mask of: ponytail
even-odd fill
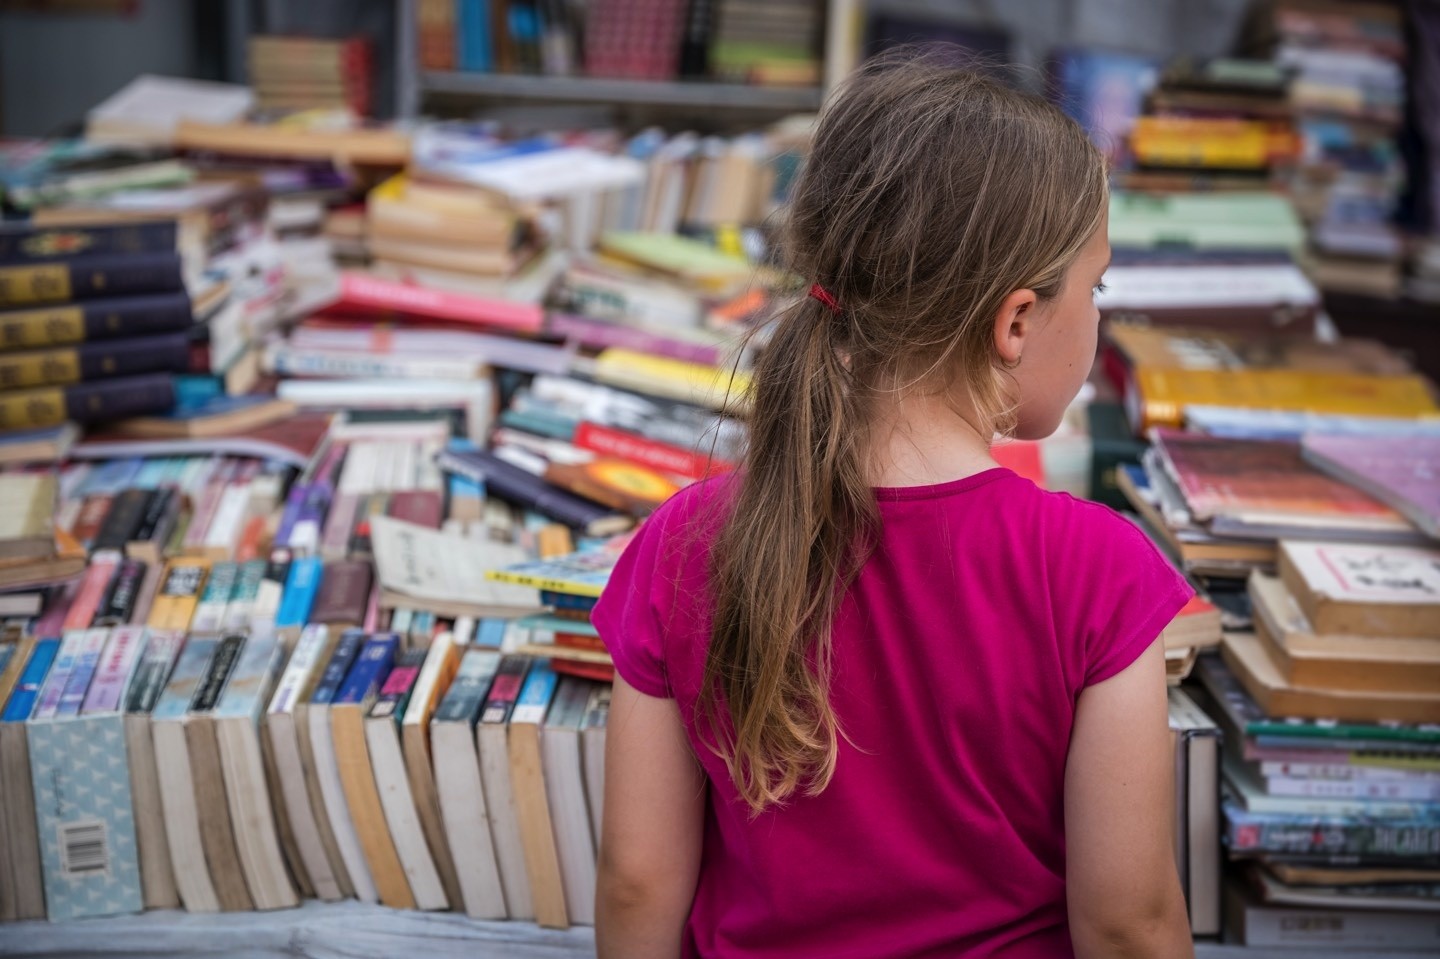
[[[712,554],[711,578],[715,607],[699,707],[739,793],[755,815],[803,790],[820,793],[833,776],[840,729],[829,699],[831,621],[845,588],[863,563],[866,538],[878,516],[861,458],[859,397],[834,341],[845,320],[817,300],[806,298],[781,320],[756,367],[750,421],[750,443],[738,493]]]

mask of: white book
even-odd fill
[[[597,881],[595,841],[592,832],[584,783],[580,728],[590,698],[591,682],[577,677],[567,675],[561,679],[555,700],[548,713],[541,731],[541,757],[546,796],[555,837],[568,916],[576,924],[592,925],[595,920],[594,907]]]

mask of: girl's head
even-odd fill
[[[756,366],[749,447],[737,497],[712,554],[713,628],[700,703],[738,789],[755,813],[803,788],[818,793],[833,774],[839,731],[828,698],[830,624],[844,587],[862,566],[878,520],[868,460],[869,428],[884,403],[916,391],[942,396],[983,437],[1004,433],[1037,438],[1051,433],[1092,366],[1098,319],[1090,293],[1108,263],[1106,175],[1102,159],[1080,128],[1051,105],[981,76],[923,58],[874,62],[859,70],[824,110],[790,208],[785,246],[792,271],[832,293],[839,310],[808,297],[782,315]]]

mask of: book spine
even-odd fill
[[[268,713],[278,714],[291,712],[294,706],[300,703],[306,687],[310,682],[316,669],[321,665],[321,658],[330,642],[330,632],[327,626],[317,624],[304,627],[295,649],[267,708]]]
[[[176,248],[177,223],[172,220],[128,224],[81,226],[39,226],[0,232],[0,264],[7,265],[68,260],[83,257],[107,255],[126,255],[173,252]]]
[[[30,717],[36,706],[62,645],[62,640],[57,638],[43,638],[37,641],[14,689],[0,714],[0,722],[22,722]]]
[[[1259,908],[1247,908],[1244,912],[1243,943],[1246,947],[1282,946],[1307,946],[1311,949],[1338,950],[1338,954],[1372,954],[1373,950],[1396,949],[1432,950],[1436,945],[1437,937],[1433,914],[1418,912],[1382,912],[1367,910],[1319,910],[1312,908],[1269,905]]]
[[[695,480],[703,479],[716,472],[730,468],[729,464],[712,460],[707,456],[685,450],[619,430],[589,422],[582,422],[575,431],[573,442],[575,446],[600,454],[630,461],[661,472]]]
[[[533,334],[541,331],[544,321],[543,310],[538,306],[443,292],[375,278],[356,273],[344,273],[341,282],[341,298],[335,310],[353,309],[410,314],[430,319],[447,320]]]
[[[197,688],[189,706],[189,711],[193,713],[203,713],[214,709],[240,656],[245,643],[245,637],[240,635],[230,635],[223,638],[217,645],[210,661],[209,669],[204,679]]]
[[[596,597],[582,596],[563,591],[543,590],[540,596],[541,605],[553,606],[558,609],[574,610],[588,613],[593,610],[598,601]]]
[[[86,570],[79,590],[68,611],[62,626],[65,631],[88,628],[92,625],[113,579],[118,570],[119,560],[96,558]]]
[[[167,566],[160,591],[151,610],[148,625],[157,629],[189,630],[209,569],[209,562],[202,560],[176,559]]]
[[[265,573],[252,609],[252,625],[259,626],[265,624],[273,625],[283,602],[283,596],[292,560],[290,551],[283,549],[277,549],[272,552],[267,562]]]
[[[240,564],[236,582],[222,619],[220,629],[227,632],[242,631],[251,628],[254,609],[268,564],[266,560],[247,560]]]
[[[194,613],[189,627],[191,632],[198,634],[211,634],[219,631],[224,612],[234,588],[238,572],[237,564],[230,562],[221,562],[212,566],[202,594]]]
[[[484,484],[487,491],[541,512],[569,525],[584,528],[613,516],[612,512],[565,492],[555,489],[538,477],[483,451],[459,453],[444,451],[436,459],[442,469],[468,476]]]
[[[166,685],[186,639],[184,632],[177,630],[158,630],[150,629],[144,652],[136,676],[130,687],[128,700],[125,706],[127,712],[147,714],[152,711]]]
[[[308,623],[324,578],[324,565],[318,557],[301,557],[291,563],[281,604],[275,618],[276,628],[304,626]]]
[[[0,390],[26,389],[50,386],[62,386],[120,376],[131,376],[157,372],[184,373],[189,369],[190,353],[186,335],[181,333],[174,335],[107,341],[32,351],[0,353]]]
[[[478,719],[497,673],[502,657],[498,651],[471,648],[466,651],[461,661],[459,670],[432,717],[432,722],[464,722],[473,726]]]
[[[175,253],[149,253],[134,255],[85,257],[69,261],[20,266],[0,266],[0,307],[39,305],[104,296],[176,291],[184,289],[181,257]]]
[[[0,393],[0,431],[47,428],[61,425],[68,420],[86,423],[166,412],[174,406],[174,383],[168,374],[147,374],[61,387],[51,387]]]
[[[511,724],[539,723],[543,721],[558,684],[558,678],[548,660],[538,659],[532,666],[514,706],[511,718]]]
[[[1268,777],[1266,781],[1266,790],[1271,796],[1323,799],[1372,800],[1386,800],[1404,802],[1440,802],[1440,782],[1410,781],[1385,781],[1304,779],[1291,777]]]
[[[227,459],[222,461],[204,485],[194,503],[194,508],[181,545],[187,553],[203,555],[203,548],[210,524],[219,508],[221,499],[235,473],[236,461]]]
[[[94,628],[85,631],[78,647],[73,667],[67,679],[53,715],[57,717],[77,716],[94,677],[110,631],[104,628]]]
[[[399,643],[399,637],[393,634],[372,636],[366,643],[336,695],[334,702],[338,704],[349,703],[362,703],[376,695],[393,664]]]
[[[312,694],[310,702],[316,705],[327,705],[333,702],[365,644],[366,638],[364,632],[358,629],[351,629],[342,634]]]
[[[1346,821],[1342,819],[1313,820],[1302,817],[1253,818],[1238,814],[1227,808],[1227,846],[1234,854],[1259,854],[1378,858],[1405,860],[1432,859],[1440,855],[1440,824],[1426,820],[1406,821]]]
[[[83,714],[117,711],[121,709],[126,688],[145,649],[147,632],[142,626],[121,626],[112,630],[99,667],[81,708]]]
[[[120,564],[113,580],[107,600],[95,619],[95,624],[103,626],[119,626],[131,623],[147,572],[147,565],[139,560],[127,559]]]
[[[153,495],[151,491],[133,488],[121,492],[112,502],[104,522],[94,538],[92,546],[93,551],[110,550],[123,550],[135,535],[146,514]]]
[[[1364,762],[1351,762],[1349,753],[1335,753],[1333,758],[1324,757],[1328,761],[1313,761],[1308,758],[1266,760],[1261,762],[1259,769],[1262,777],[1291,777],[1299,779],[1336,780],[1355,780],[1372,782],[1411,781],[1440,782],[1440,762],[1436,762],[1431,768],[1382,765],[1371,765]],[[1257,750],[1253,751],[1275,754],[1278,752]],[[1288,754],[1295,755],[1301,751],[1295,750]],[[1393,757],[1386,757],[1387,762],[1393,761]]]

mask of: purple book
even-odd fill
[[[712,366],[720,365],[724,358],[724,350],[718,345],[687,341],[611,322],[571,314],[555,313],[547,319],[546,333],[554,338],[568,340],[590,349],[623,348],[674,359]]]
[[[98,666],[103,651],[109,636],[109,630],[105,628],[92,628],[87,630],[78,650],[74,668],[69,676],[54,714],[61,717],[78,715]]]
[[[1324,435],[1309,435],[1302,440],[1304,458],[1319,469],[1391,506],[1431,537],[1440,539],[1440,437],[1419,436],[1401,437],[1371,437]]]

